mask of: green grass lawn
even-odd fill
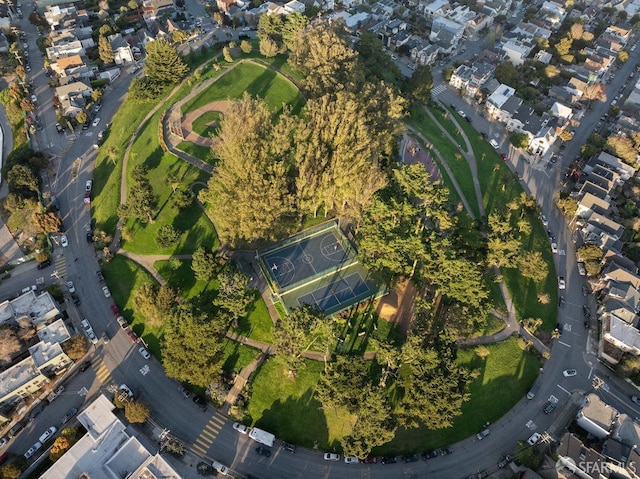
[[[199,296],[207,289],[213,290],[217,290],[219,284],[216,278],[212,278],[210,281],[196,280],[193,272],[191,268],[191,260],[180,260],[180,266],[176,269],[172,269],[170,260],[162,260],[154,262],[154,267],[167,282],[171,287],[179,291],[181,297],[188,299]]]
[[[471,399],[462,408],[463,414],[454,420],[454,426],[447,429],[432,431],[422,428],[407,430],[398,430],[396,437],[391,443],[374,451],[378,454],[397,454],[409,451],[421,452],[454,443],[479,432],[486,422],[493,423],[511,409],[528,391],[538,375],[540,364],[538,360],[533,354],[521,350],[515,337],[496,344],[485,346],[491,351],[487,359],[481,359],[476,356],[473,349],[459,351],[458,362],[479,371],[479,377],[472,382],[470,387]]]
[[[201,146],[188,141],[181,141],[177,146],[178,149],[181,150],[190,155],[200,159],[208,164],[216,166],[217,160],[213,156],[209,147]]]
[[[260,352],[258,349],[242,345],[237,342],[226,339],[224,347],[224,360],[222,368],[225,372],[232,373],[240,373],[243,368],[248,365],[259,356]]]
[[[435,149],[438,150],[451,169],[461,189],[462,193],[470,206],[475,216],[479,218],[480,214],[475,192],[472,175],[469,166],[457,146],[450,142],[431,119],[423,110],[421,106],[413,106],[411,113],[411,117],[407,122],[419,131],[433,144]]]
[[[111,292],[113,301],[117,304],[123,316],[127,319],[135,333],[144,339],[150,351],[156,358],[161,359],[160,339],[163,333],[163,327],[153,328],[146,325],[145,318],[135,309],[133,295],[134,291],[146,283],[155,283],[153,277],[143,268],[133,261],[123,256],[117,255],[108,263],[102,263],[102,269],[106,282]]]
[[[270,110],[276,112],[282,109],[283,104],[291,105],[293,114],[298,114],[304,104],[304,100],[296,86],[275,71],[264,67],[253,62],[244,62],[231,70],[199,95],[184,104],[182,108],[183,113],[190,112],[217,100],[240,99],[246,90],[252,97],[259,97],[264,99]]]
[[[298,372],[296,381],[286,375],[286,366],[276,357],[270,357],[259,369],[254,376],[252,396],[248,405],[246,421],[274,434],[280,439],[311,448],[316,440],[320,450],[330,450],[338,445],[339,439],[350,432],[354,419],[347,411],[324,411],[318,401],[314,398],[315,388],[324,366],[321,362],[307,361],[305,367]]]
[[[254,300],[249,307],[247,317],[239,320],[238,328],[232,329],[232,331],[255,340],[273,344],[273,322],[269,314],[267,307],[259,293],[255,291]]]
[[[214,134],[217,129],[217,125],[209,125],[214,122],[217,123],[221,119],[222,115],[220,112],[214,111],[207,111],[193,121],[192,126],[192,130],[200,136],[208,137],[210,134]]]

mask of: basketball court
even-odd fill
[[[258,262],[272,290],[274,302],[280,301],[287,313],[303,304],[313,304],[330,316],[373,296],[379,295],[380,289],[364,267],[358,263],[355,248],[334,221],[303,232],[257,253]]]

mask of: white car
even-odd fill
[[[566,369],[568,370],[564,370],[563,373],[564,377],[568,378],[569,377],[573,377],[577,375],[577,371],[574,369]]]
[[[56,427],[52,426],[51,426],[40,436],[39,441],[40,443],[44,443],[49,439],[56,433],[57,429]]]
[[[233,429],[234,429],[240,433],[247,435],[250,430],[251,429],[247,426],[237,422],[234,422],[233,425]]]
[[[31,100],[34,104],[37,103],[37,96],[34,94],[31,95]]]
[[[542,222],[545,227],[548,226],[548,220],[546,216],[547,215],[542,214],[541,213],[540,218]]]
[[[344,460],[345,464],[357,464],[360,462],[358,458],[356,457],[344,457]]]
[[[87,180],[85,186],[86,191],[89,192],[91,191],[92,187],[92,180]]]
[[[68,240],[65,234],[60,237],[60,243],[64,248],[68,247]]]
[[[7,444],[8,442],[8,438],[6,437],[2,437],[4,438],[0,439],[0,447],[1,447]]]
[[[227,467],[220,463],[216,461],[213,461],[212,464],[213,469],[218,473],[227,476],[229,475],[229,471]]]
[[[534,446],[541,438],[541,434],[537,432],[530,436],[530,437],[527,441],[528,444],[532,446]]]
[[[560,290],[564,290],[566,287],[566,283],[564,277],[560,276],[558,278],[558,287]]]
[[[42,447],[42,444],[40,442],[36,442],[24,455],[25,458],[28,459],[38,450]]]
[[[144,359],[149,359],[151,356],[149,352],[142,346],[138,350],[141,355],[142,355]]]
[[[331,453],[325,453],[323,457],[325,459],[323,460],[332,461],[338,461],[340,460],[340,456],[339,454]]]
[[[98,117],[93,120],[92,125],[94,127],[98,127],[96,126],[100,123],[101,119]]]
[[[72,281],[68,281],[67,280],[66,285],[68,289],[69,293],[75,293],[76,290],[73,282]]]
[[[103,286],[102,289],[104,296],[108,298],[112,295],[111,294],[107,286]]]
[[[553,242],[552,241],[551,246],[552,253],[558,253],[558,248],[557,243]]]
[[[93,345],[97,344],[98,340],[94,332],[92,327],[86,318],[81,321],[81,324],[86,334],[90,340]]]

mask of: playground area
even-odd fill
[[[258,262],[271,288],[274,301],[280,301],[287,313],[303,304],[313,304],[330,316],[348,308],[353,305],[381,294],[380,288],[367,271],[357,260],[357,254],[351,243],[334,221],[303,232],[257,253]]]

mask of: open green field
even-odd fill
[[[275,71],[253,62],[243,62],[232,69],[200,94],[184,104],[182,108],[183,113],[190,112],[215,101],[241,98],[245,91],[253,97],[263,98],[270,109],[275,112],[281,111],[283,104],[291,105],[293,114],[298,114],[304,105],[304,100],[296,86]]]
[[[187,141],[182,141],[176,145],[177,149],[181,150],[190,155],[200,159],[208,164],[216,166],[217,160],[213,156],[210,148],[203,146]]]
[[[460,187],[465,198],[469,204],[476,218],[480,218],[480,211],[477,203],[472,174],[468,164],[460,152],[457,145],[452,144],[440,130],[430,117],[425,113],[421,106],[413,106],[411,113],[411,117],[407,122],[423,134],[423,136],[429,140],[437,151],[439,151],[455,176],[455,178]]]
[[[208,137],[210,134],[214,134],[217,128],[217,124],[211,125],[209,124],[213,123],[217,123],[223,115],[219,112],[215,111],[206,111],[192,122],[192,130],[200,136]]]

